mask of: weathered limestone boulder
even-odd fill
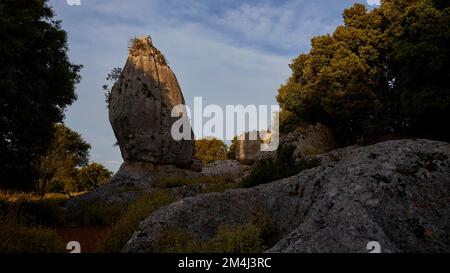
[[[180,117],[171,117],[172,108],[177,105],[184,104],[184,98],[175,75],[167,64],[161,52],[153,46],[150,37],[142,37],[132,41],[126,63],[118,80],[112,89],[109,99],[109,118],[120,148],[124,162],[119,170],[106,185],[86,194],[71,199],[67,204],[69,215],[84,203],[90,203],[117,204],[125,206],[136,199],[144,192],[153,190],[153,182],[159,176],[174,176],[191,177],[199,175],[202,168],[201,163],[193,159],[194,151],[194,137],[190,127],[183,129],[191,133],[191,140],[174,140],[171,134],[172,124]]]
[[[181,200],[153,213],[141,223],[140,227],[124,247],[123,252],[146,252],[151,250],[153,241],[162,230],[175,226],[204,239],[212,237],[220,225],[230,225],[247,223],[258,209],[263,211],[272,218],[282,238],[268,252],[369,252],[366,248],[368,241],[379,241],[382,252],[450,252],[450,144],[427,140],[407,140],[388,141],[365,147],[354,146],[336,150],[320,156],[324,164],[288,178],[252,188],[229,190],[223,193],[203,194]]]
[[[118,142],[124,161],[138,161],[159,164],[171,164],[188,168],[193,161],[194,147],[194,140],[174,140],[171,135],[171,126],[179,117],[171,117],[171,112],[174,106],[184,104],[184,98],[175,75],[167,64],[163,54],[153,46],[151,37],[142,37],[132,41],[126,63],[118,80],[111,91],[109,103],[109,119]]]

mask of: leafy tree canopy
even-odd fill
[[[103,165],[96,163],[92,163],[82,168],[78,171],[77,191],[90,191],[102,185],[106,184],[111,177],[113,173],[107,169]]]
[[[312,38],[312,47],[309,53],[298,56],[291,65],[292,75],[279,89],[277,99],[281,106],[280,121],[281,130],[285,132],[291,131],[302,121],[323,123],[334,129],[343,143],[367,143],[370,139],[386,133],[398,132],[450,141],[449,126],[442,125],[442,118],[450,115],[450,71],[449,67],[450,11],[448,1],[416,0],[383,0],[381,7],[368,11],[364,5],[357,4],[343,12],[344,24],[336,28],[333,34]]]

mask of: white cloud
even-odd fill
[[[381,0],[367,0],[367,3],[370,5],[380,5],[381,4]]]

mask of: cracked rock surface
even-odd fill
[[[272,218],[282,238],[267,252],[368,252],[366,246],[369,241],[379,241],[383,252],[450,252],[450,144],[427,140],[404,140],[388,141],[365,147],[353,146],[337,150],[318,156],[323,161],[320,166],[302,172],[294,176],[253,188],[229,190],[223,193],[209,193],[183,199],[155,212],[142,222],[139,228],[124,247],[123,252],[146,252],[150,250],[155,236],[163,229],[175,225],[204,239],[212,237],[219,226],[245,223],[258,211],[262,210]]]

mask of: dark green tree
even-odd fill
[[[344,144],[372,142],[382,135],[394,132],[450,141],[450,127],[442,123],[442,118],[450,115],[450,71],[449,66],[450,46],[450,10],[448,2],[435,0],[384,0],[381,7],[368,11],[362,4],[357,4],[343,12],[344,24],[336,28],[333,34],[312,38],[312,47],[309,53],[301,55],[291,63],[292,75],[285,84],[279,88],[277,99],[282,109],[280,116],[280,128],[282,132],[290,132],[303,121],[312,123],[320,122],[334,129],[337,135]]]
[[[9,188],[30,188],[38,175],[38,160],[47,150],[52,140],[53,132],[53,124],[63,120],[65,107],[76,100],[75,85],[80,81],[79,72],[81,67],[70,62],[67,55],[67,36],[65,31],[61,29],[60,22],[55,21],[53,11],[47,4],[47,0],[0,0],[0,7],[0,106],[0,187]]]
[[[405,115],[404,123],[406,132],[414,136],[450,141],[450,127],[446,121],[450,114],[450,6],[449,1],[416,0],[412,1],[400,0],[387,0],[383,2],[382,10],[389,26],[387,30],[388,39],[392,46],[392,50],[389,55],[391,61],[390,65],[395,81],[395,87],[399,93],[401,105]]]
[[[102,185],[106,184],[111,177],[113,173],[107,169],[103,165],[96,163],[91,163],[86,166],[81,168],[78,172],[77,181],[76,185],[77,191],[90,191]]]
[[[37,189],[39,193],[48,192],[68,192],[77,191],[79,187],[78,176],[78,169],[87,166],[89,159],[89,152],[90,146],[78,133],[73,131],[62,124],[55,125],[55,132],[52,143],[46,154],[42,156],[39,162],[39,167],[40,178],[37,184]]]
[[[282,109],[280,116],[281,132],[292,131],[302,121],[323,123],[335,129],[336,133],[344,143],[366,142],[369,136],[378,134],[386,125],[382,119],[383,107],[382,101],[388,87],[385,80],[386,76],[383,72],[384,59],[378,54],[385,50],[384,37],[380,29],[381,16],[376,12],[368,13],[363,5],[355,4],[352,8],[344,11],[344,25],[338,27],[332,35],[319,36],[312,39],[312,50],[307,54],[302,54],[290,64],[293,72],[288,82],[279,89],[278,100]]]

